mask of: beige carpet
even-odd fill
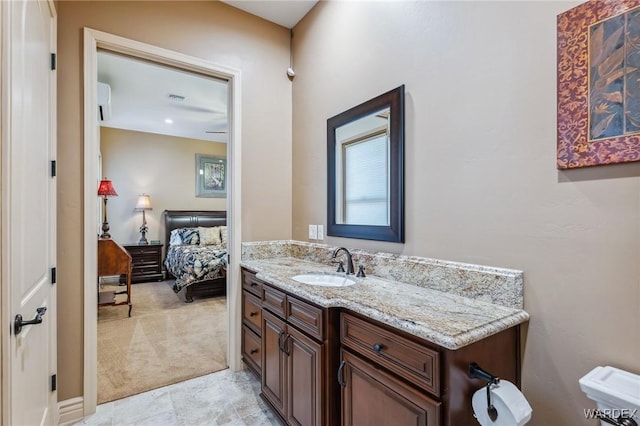
[[[226,368],[227,325],[226,300],[224,296],[203,299],[195,298],[193,303],[187,304],[180,301],[170,287],[169,282],[151,282],[132,285],[132,317],[127,317],[127,305],[101,307],[98,311],[98,403],[103,403],[203,375]],[[102,290],[108,290],[110,285],[103,285]]]

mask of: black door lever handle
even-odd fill
[[[42,323],[43,321],[42,317],[46,313],[47,307],[38,307],[36,317],[32,320],[24,321],[19,313],[15,316],[14,327],[14,334],[17,335],[22,331],[22,327],[26,325],[33,325]]]

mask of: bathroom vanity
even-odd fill
[[[242,355],[247,366],[260,378],[263,396],[287,424],[313,425],[396,424],[457,426],[475,424],[471,403],[472,394],[487,383],[469,377],[468,368],[474,362],[495,375],[520,385],[520,324],[529,320],[522,308],[506,306],[487,301],[491,294],[472,298],[423,286],[385,279],[371,273],[365,278],[353,278],[355,284],[345,287],[335,287],[304,284],[291,279],[300,274],[325,274],[335,276],[333,267],[320,263],[331,248],[322,245],[294,242],[279,242],[243,246],[242,274],[243,296]],[[451,276],[468,278],[467,291],[477,281],[486,287],[493,278],[496,286],[518,284],[517,271],[492,269],[458,271]],[[418,258],[386,257],[383,261],[367,257],[376,254],[354,251],[354,257],[360,261],[369,260],[371,272],[398,273],[399,269],[389,263],[389,259],[411,262]],[[414,264],[409,268],[422,274],[437,272],[443,264],[439,261],[423,270]],[[503,280],[497,276],[504,271],[508,271]]]

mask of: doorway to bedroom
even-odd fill
[[[98,293],[116,292],[116,303],[129,295],[131,300],[131,317],[126,306],[102,305],[97,312],[97,404],[104,403],[227,368],[228,319],[226,290],[227,252],[227,195],[229,180],[227,157],[229,137],[229,81],[207,76],[101,49],[97,53],[97,112],[99,120],[99,174],[101,181],[109,181],[117,195],[102,197],[96,223],[101,231],[106,221],[111,240],[132,258],[131,289],[119,275],[99,277]]]

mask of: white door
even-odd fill
[[[3,308],[8,308],[8,316],[3,315],[2,326],[8,325],[11,330],[8,340],[3,340],[4,359],[2,376],[3,384],[2,404],[4,420],[11,425],[53,425],[57,420],[56,406],[57,394],[52,388],[52,376],[56,371],[56,306],[53,268],[55,264],[55,180],[52,176],[52,162],[55,158],[55,72],[51,68],[51,55],[55,50],[56,20],[54,6],[47,1],[16,0],[1,1],[2,33],[2,166],[1,193],[2,212],[2,266]],[[19,333],[15,328],[17,314],[21,315],[25,321],[34,320],[38,308],[46,308],[39,324],[25,325]]]

